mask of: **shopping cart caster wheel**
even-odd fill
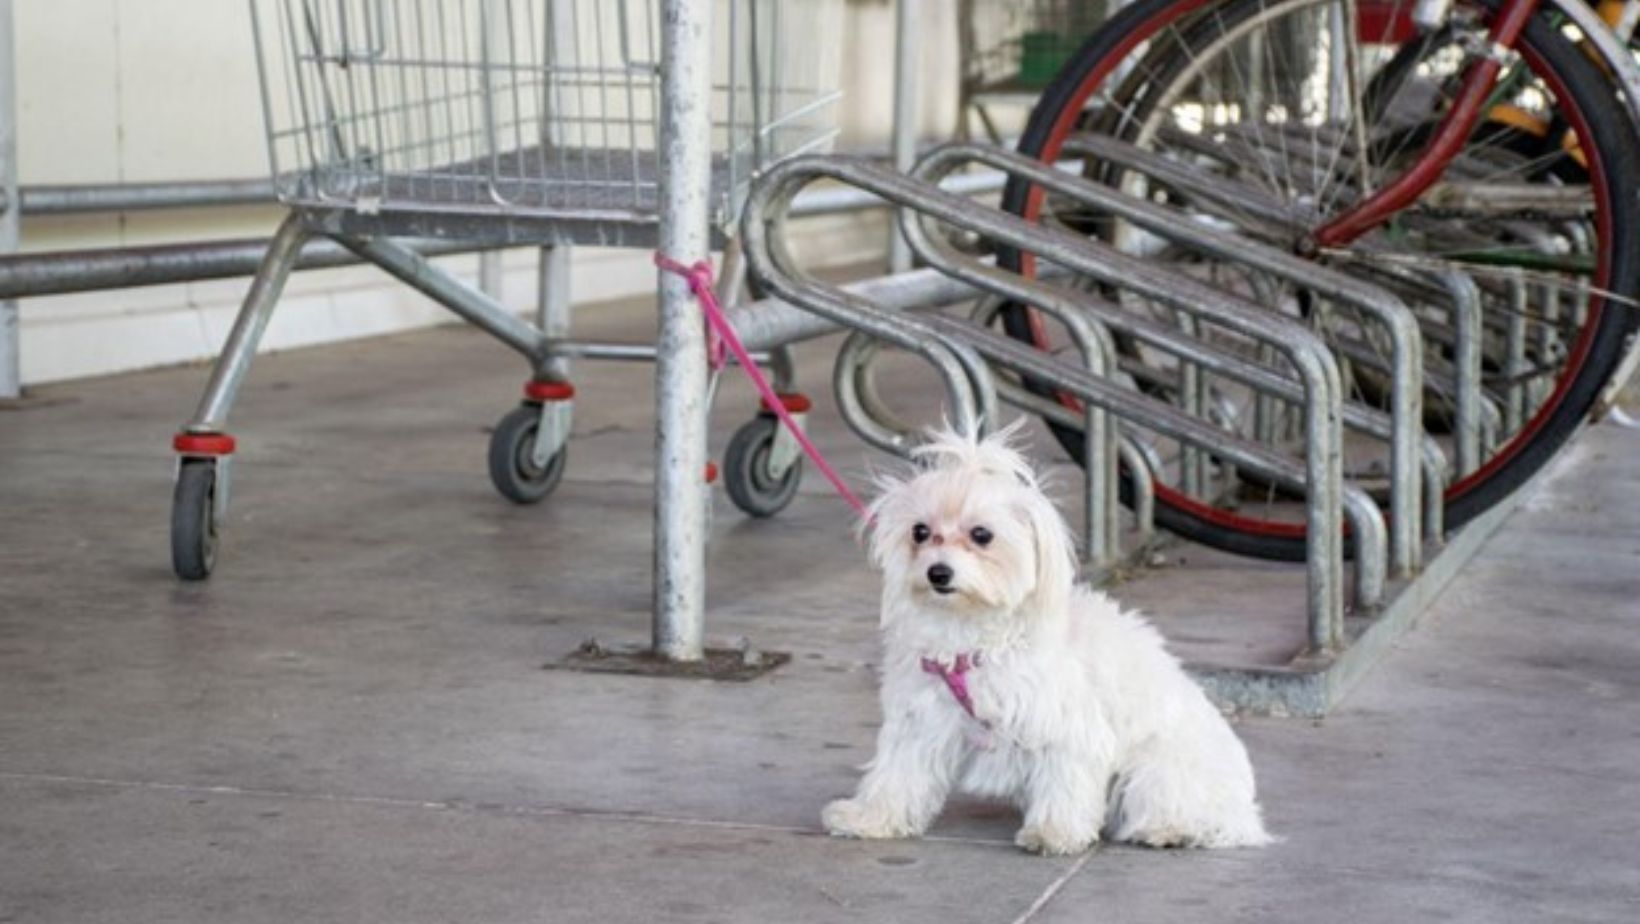
[[[770,517],[784,509],[796,495],[802,475],[802,461],[796,460],[778,477],[770,471],[769,463],[780,424],[772,415],[760,415],[739,429],[732,438],[725,452],[723,477],[726,490],[736,506],[748,515],[755,517]]]
[[[518,504],[533,504],[543,499],[555,489],[563,476],[567,446],[555,453],[544,467],[536,464],[533,457],[533,449],[539,428],[541,412],[537,406],[525,404],[508,413],[497,425],[492,435],[488,455],[489,472],[494,486],[502,496]]]
[[[216,525],[217,473],[215,459],[189,458],[181,461],[174,493],[171,529],[171,540],[173,568],[179,578],[189,581],[203,580],[209,576],[215,564],[218,541]]]

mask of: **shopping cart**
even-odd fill
[[[563,472],[575,390],[568,378],[568,359],[652,359],[677,363],[676,354],[700,343],[699,324],[662,347],[570,341],[564,285],[545,285],[537,323],[532,324],[431,262],[407,239],[456,239],[486,247],[543,247],[543,276],[565,272],[570,245],[694,248],[691,231],[669,237],[668,210],[707,212],[713,247],[726,249],[723,296],[732,296],[741,283],[731,233],[748,181],[761,167],[781,158],[824,148],[832,138],[837,99],[836,47],[813,39],[828,34],[839,0],[251,0],[270,160],[280,200],[291,209],[275,236],[217,362],[198,410],[173,441],[179,457],[172,518],[173,565],[179,578],[205,579],[213,570],[229,492],[235,443],[224,424],[283,285],[306,240],[328,236],[503,341],[530,362],[522,404],[503,417],[490,439],[490,473],[498,491],[520,503],[539,501],[553,491]],[[768,416],[760,413],[731,443],[726,481],[740,506],[767,516],[791,498],[801,469]],[[679,163],[710,163],[710,190],[675,179]],[[710,385],[662,399],[663,436],[675,417],[666,401],[710,402]],[[789,389],[781,355],[765,356]]]

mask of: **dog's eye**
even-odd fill
[[[975,544],[981,547],[989,545],[993,539],[993,535],[990,530],[982,526],[976,526],[970,532],[970,537]]]
[[[920,544],[927,541],[931,535],[931,530],[924,524],[918,523],[913,526],[911,533],[914,542]]]

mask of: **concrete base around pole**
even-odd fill
[[[791,660],[790,653],[759,651],[744,640],[738,646],[725,648],[711,647],[704,649],[701,659],[681,660],[661,656],[648,646],[629,646],[607,647],[593,639],[584,642],[564,658],[546,663],[543,669],[650,677],[739,682],[753,681]]]

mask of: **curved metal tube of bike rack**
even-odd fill
[[[1118,480],[1119,428],[1100,407],[1084,407],[1084,419],[1077,425],[1084,433],[1084,504],[1085,542],[1088,560],[1101,567],[1113,564],[1120,556],[1120,537]],[[1082,312],[1060,310],[1058,305],[1044,309],[1065,324],[1090,374],[1105,377],[1114,375],[1118,369],[1117,348],[1107,329]],[[940,247],[937,252],[920,252],[918,248],[929,241],[908,238],[908,245],[930,265],[956,279],[969,282],[967,276],[948,267],[952,260],[959,266],[971,262],[967,256],[949,248]],[[982,329],[989,325],[1001,303],[994,298],[980,299],[970,314],[968,322]],[[1009,393],[999,384],[999,396],[1006,400]]]
[[[1419,297],[1447,301],[1450,317],[1448,342],[1454,354],[1450,386],[1438,377],[1424,377],[1426,391],[1450,401],[1454,409],[1454,452],[1450,465],[1437,440],[1424,436],[1426,520],[1432,508],[1444,515],[1444,492],[1453,466],[1460,477],[1478,467],[1483,448],[1494,445],[1502,427],[1502,414],[1482,389],[1482,345],[1484,334],[1484,319],[1480,289],[1470,277],[1456,270],[1428,270],[1390,264],[1365,265],[1363,269],[1378,277],[1381,285],[1412,291]],[[1352,359],[1366,360],[1350,348],[1340,345],[1340,352]],[[1425,537],[1439,539],[1443,530],[1431,530],[1426,522]],[[1432,467],[1432,460],[1438,460],[1438,467]]]
[[[1456,473],[1460,479],[1479,468],[1482,448],[1480,419],[1483,328],[1483,314],[1480,291],[1473,279],[1458,271],[1445,271],[1434,275],[1451,297],[1454,338],[1455,439],[1454,446]]]
[[[833,382],[842,416],[865,441],[883,450],[903,455],[915,444],[915,435],[907,424],[901,422],[877,391],[872,367],[876,359],[878,342],[856,331],[844,340],[834,367]],[[1090,407],[1076,425],[1087,435],[1089,458],[1106,461],[1093,465],[1086,480],[1084,549],[1089,563],[1102,568],[1114,563],[1118,541],[1118,522],[1112,514],[1115,508],[1116,448],[1112,430],[1101,409]],[[1085,365],[1092,374],[1103,375],[1115,367],[1115,343],[1098,331],[1088,331],[1086,319],[1077,319],[1086,337],[1082,350]],[[926,322],[942,330],[952,339],[961,340],[961,331],[950,326],[958,322],[942,316],[928,315]],[[1008,400],[1001,381],[997,385],[999,399]]]
[[[1308,491],[1308,467],[1263,445],[1233,436],[1171,404],[1151,398],[1108,379],[1095,378],[1017,340],[985,331],[968,331],[969,339],[995,362],[1027,376],[1053,382],[1056,387],[1088,403],[1098,403],[1114,414],[1181,443],[1190,443],[1232,463],[1264,475],[1285,488]],[[1385,539],[1383,520],[1373,499],[1356,485],[1343,485],[1340,492],[1343,516],[1351,523],[1359,547],[1378,549],[1380,566]],[[1307,611],[1311,654],[1335,650],[1342,641],[1342,600],[1332,610],[1310,607]],[[1332,554],[1340,554],[1339,543],[1311,543],[1307,547],[1307,573],[1313,574],[1317,545]],[[1340,508],[1331,508],[1327,524],[1336,530],[1340,523]],[[1313,603],[1317,596],[1307,592],[1307,599]]]
[[[1058,317],[1085,313],[1113,328],[1247,386],[1300,406],[1306,401],[1302,383],[1282,372],[1216,349],[1198,339],[1187,336],[1184,331],[1135,314],[1089,293],[1048,286],[974,259],[944,243],[920,221],[906,231],[914,251],[930,265],[975,286],[1016,301],[1032,304]],[[1430,476],[1432,489],[1423,491],[1425,523],[1438,531],[1442,520],[1441,501],[1446,469],[1444,457],[1435,443],[1422,435],[1414,446],[1421,450],[1420,463]],[[1394,436],[1394,421],[1389,414],[1348,401],[1342,408],[1343,424],[1377,438],[1388,440]]]
[[[1142,550],[1152,543],[1155,533],[1155,472],[1162,467],[1152,448],[1138,441],[1118,428],[1117,452],[1120,463],[1128,467],[1132,492],[1132,511],[1135,516],[1137,549]],[[997,380],[999,398],[1020,409],[1058,424],[1074,428],[1085,426],[1083,416],[1062,404],[1029,391],[1004,379]],[[1109,508],[1114,512],[1119,511],[1118,503]]]
[[[1417,319],[1409,307],[1388,291],[1333,269],[1196,222],[1177,211],[1019,155],[965,144],[943,147],[925,157],[926,175],[920,165],[917,176],[935,181],[964,161],[977,161],[1001,169],[1126,220],[1157,235],[1219,257],[1237,260],[1261,271],[1324,294],[1363,312],[1381,325],[1391,342],[1391,444],[1390,559],[1394,573],[1404,576],[1420,565],[1420,443],[1422,439],[1423,343]],[[1066,141],[1065,150],[1072,155],[1092,153],[1078,144],[1087,136],[1074,136]]]
[[[1207,319],[1241,335],[1270,344],[1285,355],[1298,373],[1306,394],[1306,457],[1310,480],[1306,493],[1308,522],[1319,531],[1331,511],[1340,510],[1341,472],[1341,407],[1339,373],[1331,353],[1309,328],[1188,278],[1184,278],[1092,240],[1034,224],[994,209],[977,208],[972,202],[952,196],[927,183],[903,177],[859,161],[835,157],[810,167],[836,180],[862,187],[902,206],[901,229],[914,241],[920,237],[922,215],[1034,253],[1062,267],[1121,287]],[[1342,612],[1340,535],[1334,519],[1332,530],[1309,544],[1314,566],[1312,612]],[[1367,608],[1381,600],[1384,578],[1384,547],[1368,540],[1356,542],[1356,602]],[[1383,519],[1380,511],[1345,505],[1352,513],[1352,526],[1361,537],[1383,536]],[[1322,594],[1336,595],[1336,604],[1323,603]]]
[[[1117,457],[1116,428],[1104,409],[1090,404],[1083,409],[1083,419],[1079,426],[1083,433],[1086,464],[1084,471],[1084,514],[1086,551],[1089,562],[1102,569],[1114,563],[1118,542]],[[1103,328],[1074,313],[1057,315],[1071,332],[1086,371],[1093,376],[1106,377],[1114,374],[1117,362],[1114,342]],[[935,314],[928,319],[952,339],[962,340],[974,325]]]
[[[997,269],[939,241],[939,235],[920,228],[911,238],[913,248],[928,265],[950,272],[956,278],[1010,300],[1031,303],[1056,316],[1081,312],[1098,319],[1102,324],[1238,382],[1258,392],[1300,406],[1305,400],[1302,384],[1286,372],[1219,351],[1178,329],[1130,312],[1091,293],[1041,285],[1034,280]],[[1423,476],[1422,514],[1425,539],[1434,542],[1442,537],[1443,493],[1447,478],[1447,461],[1437,442],[1421,434],[1417,444]],[[1343,425],[1386,442],[1394,436],[1394,422],[1390,414],[1355,402],[1346,402],[1343,407]],[[999,385],[999,395],[1011,404],[1020,405],[1018,396]],[[1055,414],[1055,421],[1074,427],[1082,426]],[[1041,414],[1042,405],[1033,401],[1031,409]],[[990,317],[975,318],[984,327]]]
[[[1032,224],[998,211],[951,207],[956,203],[944,200],[939,209],[925,198],[915,204],[922,213],[1032,253],[1041,258],[1219,324],[1239,334],[1269,343],[1284,354],[1298,372],[1305,390],[1306,454],[1312,480],[1306,493],[1309,522],[1319,527],[1328,509],[1336,509],[1341,483],[1341,389],[1336,363],[1324,344],[1307,328],[1223,292],[1079,236]],[[1366,607],[1377,604],[1383,587],[1383,549],[1366,547],[1357,550],[1357,601]],[[919,219],[902,211],[902,228],[909,236],[918,234]],[[1338,536],[1321,537],[1322,552]]]
[[[992,361],[1030,376],[1047,379],[1089,404],[1099,404],[1118,416],[1182,442],[1209,450],[1226,461],[1263,474],[1284,487],[1304,491],[1308,480],[1305,468],[1286,455],[1276,454],[1259,444],[1235,438],[1207,422],[1180,409],[1116,385],[1113,380],[1094,377],[1023,344],[985,331],[953,329],[952,336],[969,336]],[[1155,467],[1144,447],[1127,439],[1118,447],[1125,464],[1147,475],[1135,481],[1135,509],[1138,514],[1142,539],[1149,535],[1153,521],[1153,481],[1147,474]],[[1385,541],[1383,523],[1375,502],[1356,485],[1343,486],[1343,512],[1352,525],[1363,524],[1356,535],[1381,550]],[[1084,426],[1081,414],[999,379],[999,392],[1008,402],[1071,426]],[[1309,612],[1311,648],[1320,652],[1337,645],[1340,638],[1329,628],[1337,624],[1331,614]],[[1336,526],[1340,520],[1335,512],[1331,522]],[[1167,418],[1157,424],[1157,413]]]
[[[882,342],[860,331],[855,331],[845,338],[834,364],[832,382],[841,417],[865,442],[883,451],[908,459],[919,440],[914,429],[897,418],[878,394],[870,368]]]
[[[961,345],[947,344],[914,316],[881,311],[868,302],[803,274],[786,246],[783,231],[786,213],[796,192],[822,175],[795,169],[814,158],[794,158],[771,169],[752,187],[743,213],[742,241],[749,269],[773,294],[839,325],[867,333],[923,357],[935,368],[945,387],[952,427],[965,434],[979,434],[995,422],[995,388],[983,359]],[[884,445],[863,431],[860,436],[888,451],[903,452],[896,439]]]
[[[1312,647],[1322,651],[1336,647],[1342,638],[1342,538],[1340,511],[1347,513],[1357,542],[1357,599],[1369,607],[1381,599],[1384,571],[1384,526],[1381,514],[1366,493],[1341,483],[1339,371],[1325,347],[1308,329],[1221,293],[1070,235],[1057,234],[946,194],[936,188],[857,161],[838,158],[797,158],[772,168],[754,192],[758,224],[769,225],[771,190],[790,187],[795,175],[805,181],[822,176],[870,190],[879,196],[996,239],[1015,236],[1029,243],[1051,243],[1047,258],[1067,268],[1118,283],[1163,302],[1190,306],[1231,330],[1271,343],[1286,354],[1301,377],[1307,397],[1308,450],[1304,467],[1254,444],[1237,441],[1227,449],[1227,436],[1211,424],[1068,367],[1014,341],[1002,341],[983,331],[964,330],[965,340],[985,344],[985,354],[1020,371],[1063,383],[1072,393],[1174,438],[1203,448],[1305,492],[1311,532],[1308,547],[1308,592]],[[766,245],[760,229],[744,234],[754,269],[760,276],[774,267],[759,251]],[[784,280],[768,279],[772,287],[798,291]]]
[[[1267,224],[1271,230],[1286,230],[1318,221],[1320,217],[1289,206],[1241,183],[1215,183],[1208,175],[1186,169],[1180,164],[1108,136],[1078,135],[1067,141],[1084,155],[1097,157],[1137,171],[1242,216]],[[1450,298],[1458,338],[1464,342],[1457,348],[1460,358],[1466,354],[1463,346],[1472,343],[1473,364],[1459,364],[1453,400],[1460,418],[1471,422],[1466,431],[1473,435],[1483,431],[1490,406],[1480,399],[1479,358],[1480,315],[1479,294],[1471,280],[1454,272],[1428,274],[1400,266],[1373,266],[1383,276],[1427,290],[1432,286]],[[1422,464],[1424,536],[1435,541],[1443,535],[1444,491],[1450,469],[1437,441],[1421,433],[1421,419],[1415,418],[1421,444],[1418,454]],[[1470,458],[1478,455],[1477,443],[1471,440]]]

